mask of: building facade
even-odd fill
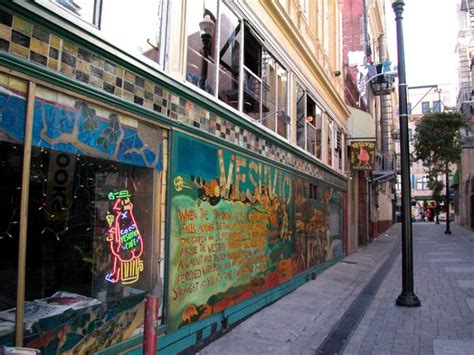
[[[461,162],[453,186],[456,192],[455,199],[455,217],[456,221],[467,228],[474,229],[474,155],[473,151],[474,147],[474,108],[473,104],[474,92],[474,74],[473,70],[474,56],[473,20],[474,18],[474,1],[462,1],[456,3],[458,11],[458,23],[459,27],[457,44],[458,64],[458,88],[457,103],[456,107],[459,112],[463,113],[468,122],[468,127],[463,133],[463,140]]]
[[[414,154],[413,140],[417,123],[422,119],[425,114],[433,112],[441,112],[453,110],[454,105],[454,90],[451,84],[431,84],[430,85],[416,86],[408,87],[408,99],[407,108],[409,116],[408,125],[409,130],[408,134],[410,154]],[[424,166],[422,161],[413,161],[410,165],[410,180],[412,204],[411,208],[412,218],[417,221],[424,220],[434,220],[439,206],[444,212],[444,198],[440,201],[433,200],[432,196],[433,194],[428,185],[428,169]],[[395,140],[396,142],[396,153],[400,155],[400,146],[399,133],[396,132]],[[401,198],[401,177],[398,176],[397,192],[398,200]],[[438,176],[439,181],[445,181],[445,176]],[[454,165],[452,169],[457,169]]]
[[[394,222],[395,203],[393,189],[396,176],[396,165],[392,133],[394,129],[393,115],[394,89],[395,84],[392,67],[386,48],[385,23],[385,9],[383,1],[345,0],[343,4],[343,49],[345,85],[345,101],[351,111],[349,122],[349,153],[351,164],[351,178],[348,194],[352,209],[350,215],[351,237],[349,251],[355,251],[358,246],[365,245],[384,231]]]
[[[178,352],[199,344],[311,279],[316,274],[341,258],[348,250],[346,153],[348,109],[343,100],[342,59],[340,54],[341,10],[338,0],[230,2],[215,0],[185,1],[150,1],[134,7],[128,2],[39,0],[35,1],[4,1],[0,6],[0,86],[1,108],[0,131],[2,189],[5,199],[0,227],[2,249],[6,257],[1,261],[0,340],[2,344],[36,348],[47,354],[66,352],[139,353],[142,344],[144,296],[163,283],[160,313],[160,351]]]

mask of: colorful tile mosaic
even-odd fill
[[[66,39],[59,37],[40,26],[0,9],[0,51],[7,52],[21,57],[98,89],[163,115],[247,149],[267,158],[306,173],[343,188],[347,186],[344,180],[322,169],[315,164],[294,155],[276,145],[272,142],[230,122],[205,109],[193,102],[162,88],[159,84],[127,70],[107,59]]]

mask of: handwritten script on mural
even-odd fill
[[[188,138],[183,138],[177,145],[174,169],[172,173],[171,239],[170,256],[172,263],[169,282],[170,318],[170,328],[176,328],[215,313],[286,281],[291,278],[291,247],[290,214],[292,199],[292,177],[285,171],[256,160]]]

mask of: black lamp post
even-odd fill
[[[203,44],[202,52],[202,56],[201,75],[199,82],[199,86],[201,89],[205,89],[208,73],[208,58],[211,52],[211,44],[215,26],[214,22],[209,15],[205,15],[201,22],[199,23],[201,39]]]
[[[445,200],[446,216],[446,227],[445,234],[451,234],[450,225],[450,217],[449,213],[450,201],[449,182],[449,164],[450,163],[446,162],[446,170],[445,174],[446,182],[446,196]]]
[[[402,17],[404,3],[402,0],[395,0],[392,5],[395,14],[397,37],[398,67],[399,83],[399,108],[400,130],[401,160],[402,194],[402,292],[395,301],[397,305],[409,307],[416,307],[421,305],[420,301],[414,293],[413,266],[412,230],[410,201],[411,203],[410,176],[410,165],[408,131],[407,96],[406,74],[405,69],[404,46],[403,34]]]

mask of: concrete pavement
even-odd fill
[[[444,235],[445,224],[423,223],[413,223],[414,243],[414,269],[415,293],[420,299],[422,307],[416,308],[407,308],[395,306],[394,301],[400,292],[401,268],[401,258],[399,257],[384,281],[376,296],[345,349],[344,354],[447,354],[474,354],[474,233],[451,223],[452,235]]]
[[[395,225],[367,247],[363,247],[300,288],[249,318],[217,340],[201,350],[199,354],[331,354],[336,353],[357,354],[474,354],[474,233],[451,223],[452,235],[444,235],[445,224],[413,223],[415,292],[421,301],[422,307],[409,309],[395,305],[395,300],[401,290],[400,224]]]

